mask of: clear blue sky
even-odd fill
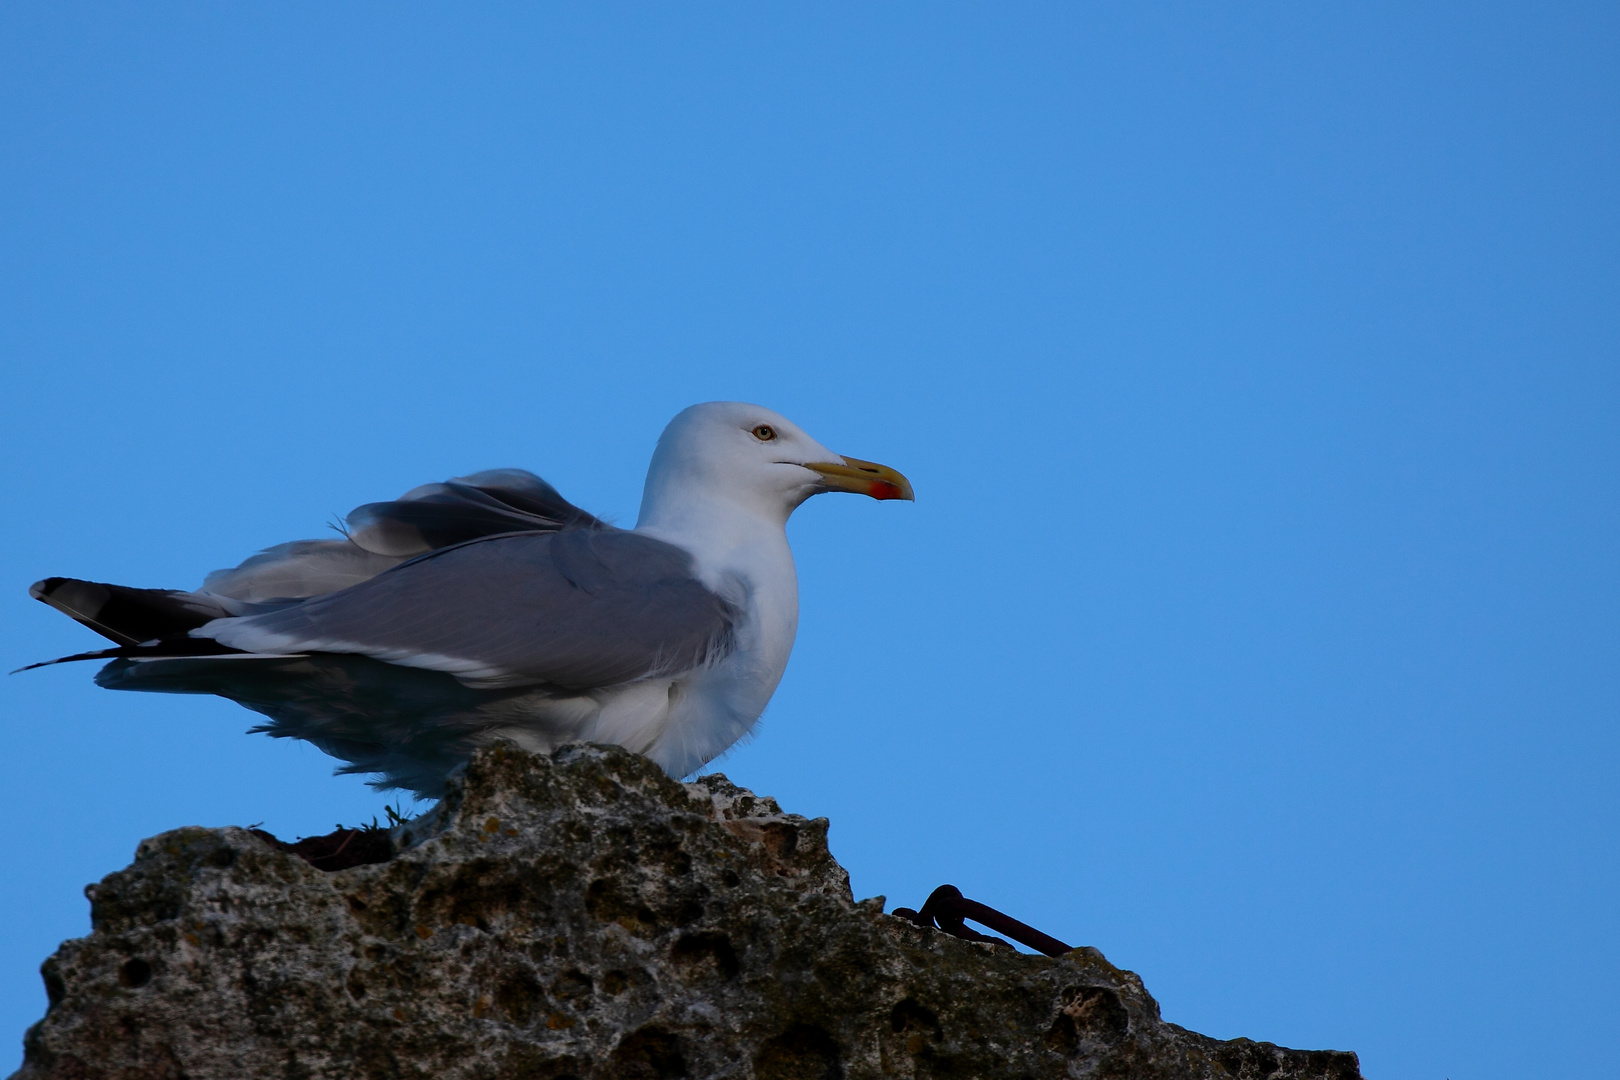
[[[943,881],[1141,973],[1170,1020],[1214,1035],[1356,1050],[1377,1080],[1595,1077],[1612,1069],[1620,945],[1617,476],[1620,427],[1620,14],[1599,3],[1153,3],[801,5],[25,4],[0,7],[0,500],[0,667],[76,651],[97,639],[24,593],[50,573],[172,588],[416,484],[493,466],[530,467],[590,510],[633,522],[648,453],[665,420],[693,401],[735,397],[776,407],[835,449],[898,466],[916,482],[916,505],[814,499],[792,523],[804,612],[796,656],[756,739],[718,767],[800,813],[826,816],[857,893],[913,906]],[[378,815],[384,802],[313,749],[242,734],[255,717],[223,700],[109,694],[82,664],[0,679],[0,741],[10,780],[0,899],[0,1070],[44,1005],[37,963],[88,925],[82,885],[126,864],[139,838],[182,824],[255,823],[292,836]]]

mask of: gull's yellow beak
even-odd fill
[[[913,489],[906,477],[896,470],[876,463],[845,456],[842,464],[816,462],[804,463],[803,467],[814,471],[822,476],[825,490],[858,493],[880,500],[900,499],[914,501]]]

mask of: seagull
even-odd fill
[[[438,797],[447,774],[480,746],[503,739],[540,753],[574,740],[617,744],[649,757],[674,778],[689,775],[750,733],[784,674],[798,625],[797,578],[784,526],[792,512],[813,494],[850,491],[880,500],[913,499],[911,483],[893,468],[833,453],[783,416],[758,405],[717,401],[690,407],[673,418],[656,443],[635,528],[615,528],[572,504],[541,478],[521,469],[491,470],[413,489],[395,501],[362,505],[345,519],[344,539],[285,542],[211,575],[197,591],[143,589],[65,578],[46,578],[29,593],[113,641],[116,647],[45,662],[110,659],[95,678],[106,689],[221,695],[269,718],[254,731],[304,739],[346,763],[338,772],[372,774],[374,787]]]

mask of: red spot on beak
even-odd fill
[[[901,491],[898,486],[887,481],[879,480],[873,482],[868,492],[869,496],[876,500],[891,500],[901,498]]]

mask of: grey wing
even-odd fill
[[[395,501],[367,504],[356,509],[346,518],[352,542],[378,555],[411,556],[489,535],[522,531],[557,531],[570,528],[603,528],[603,522],[567,501],[551,485],[533,473],[518,469],[499,469],[418,487]]]
[[[695,575],[691,555],[676,546],[624,530],[605,528],[500,535],[434,551],[338,593],[253,617],[220,620],[194,632],[236,649],[261,653],[316,652],[354,653],[402,665],[449,672],[471,686],[555,685],[577,691],[689,670],[724,656],[733,646],[739,606],[709,589]]]
[[[418,487],[394,501],[366,504],[347,515],[347,539],[295,541],[267,549],[233,568],[210,573],[199,591],[238,616],[253,613],[255,605],[274,604],[332,593],[362,582],[417,555],[484,536],[523,531],[556,531],[573,528],[605,528],[600,520],[569,503],[548,482],[525,470],[500,468]]]
[[[213,599],[234,614],[246,614],[260,604],[272,604],[335,592],[359,583],[405,561],[403,557],[392,557],[373,553],[345,539],[292,541],[260,552],[234,568],[214,571],[208,575],[198,594]]]

